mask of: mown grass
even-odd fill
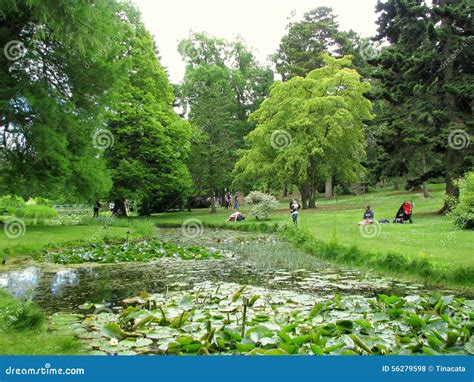
[[[299,216],[299,229],[308,233],[317,241],[311,242],[322,252],[322,246],[315,243],[337,246],[332,248],[334,255],[321,256],[327,260],[362,266],[370,259],[368,266],[389,272],[402,273],[420,277],[428,281],[467,286],[472,288],[474,284],[474,253],[472,244],[474,236],[474,232],[466,230],[460,231],[453,226],[450,218],[436,213],[442,205],[443,185],[431,185],[430,189],[431,197],[426,199],[419,193],[409,193],[391,190],[374,192],[357,196],[346,196],[332,200],[319,199],[318,208],[311,210],[301,210]],[[200,220],[205,226],[233,228],[251,231],[274,231],[275,226],[292,225],[285,199],[280,204],[280,208],[264,223],[258,222],[249,215],[244,205],[240,210],[247,215],[246,221],[235,223],[225,223],[230,212],[220,208],[216,214],[210,214],[208,209],[200,209],[189,212],[177,212],[155,215],[153,220],[162,225],[180,225],[191,218]],[[376,219],[386,219],[392,221],[397,210],[404,200],[412,200],[415,204],[413,224],[388,224],[378,226],[378,234],[373,237],[368,237],[362,233],[357,223],[362,217],[364,206],[369,204],[375,212]],[[353,255],[349,255],[341,248],[352,248]],[[345,252],[345,256],[336,256],[336,251]],[[431,273],[418,267],[432,269]]]
[[[61,355],[80,354],[84,353],[82,346],[72,334],[60,333],[62,332],[48,330],[46,318],[43,312],[32,303],[22,302],[14,298],[6,292],[0,289],[0,317],[1,321],[0,330],[0,355]]]

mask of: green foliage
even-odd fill
[[[139,19],[135,19],[130,22],[134,32],[130,45],[129,59],[130,63],[129,76],[121,82],[113,104],[106,116],[108,126],[114,137],[114,143],[104,154],[112,174],[113,186],[110,197],[118,203],[126,199],[138,202],[140,214],[147,215],[153,212],[179,208],[183,205],[191,185],[191,181],[185,164],[189,149],[190,125],[173,111],[173,89],[169,82],[166,72],[157,59],[153,40]]]
[[[465,175],[464,179],[460,181],[460,188],[461,194],[458,202],[455,206],[451,213],[454,223],[458,227],[462,229],[474,229],[474,172],[471,171]]]
[[[16,208],[11,208],[8,210],[11,215],[22,218],[37,219],[50,219],[57,216],[57,212],[50,207],[42,205],[31,205],[25,204],[24,206]]]
[[[329,7],[322,6],[314,9],[304,14],[303,19],[299,21],[292,21],[287,27],[287,33],[281,40],[278,51],[272,57],[273,62],[275,63],[277,72],[281,75],[284,81],[296,76],[304,77],[311,71],[326,65],[322,54],[330,52],[338,57],[349,54],[353,55],[359,53],[356,49],[356,43],[359,39],[355,32],[351,31],[347,32],[340,31],[338,23],[332,9]],[[357,62],[363,63],[358,57]]]
[[[127,262],[145,262],[155,260],[164,257],[179,257],[184,260],[201,260],[213,258],[221,258],[221,253],[214,251],[209,251],[205,248],[195,246],[181,247],[172,243],[168,243],[156,240],[134,242],[116,243],[109,244],[105,243],[83,247],[64,248],[59,251],[51,252],[45,256],[51,262],[63,264],[78,264],[86,262],[108,263]]]
[[[23,207],[25,205],[25,201],[21,197],[14,195],[7,195],[0,197],[0,211],[9,211],[10,209]]]
[[[45,319],[44,313],[29,300],[21,302],[13,298],[4,292],[0,290],[0,330],[9,330],[20,331],[28,329],[37,329],[44,323]]]
[[[457,197],[458,190],[453,181],[471,168],[473,162],[472,149],[468,144],[473,129],[471,114],[473,87],[471,64],[474,51],[469,47],[472,37],[472,6],[468,0],[454,2],[441,0],[430,4],[426,2],[401,2],[397,0],[377,2],[378,41],[391,43],[383,49],[374,74],[380,81],[381,87],[379,97],[384,103],[378,122],[384,129],[378,140],[376,172],[382,177],[408,175],[418,184],[441,175],[446,178],[446,194]]]
[[[2,111],[0,132],[4,138],[0,144],[0,193],[17,193],[26,199],[34,195],[72,200],[92,200],[108,191],[111,185],[110,178],[103,160],[98,157],[99,150],[94,147],[92,137],[96,130],[103,128],[102,112],[110,103],[112,90],[122,76],[126,75],[124,68],[124,54],[128,47],[126,19],[134,12],[133,7],[123,2],[110,1],[94,4],[76,0],[66,3],[58,3],[54,1],[16,1],[6,0],[0,4],[0,16],[9,23],[2,23],[0,30],[0,44],[3,48],[10,41],[19,40],[25,48],[22,55],[9,59],[3,54],[0,58],[0,107]]]
[[[246,204],[250,206],[250,214],[258,220],[267,220],[268,217],[279,204],[274,196],[257,191],[251,191],[245,198]]]
[[[314,207],[318,183],[322,183],[330,175],[336,175],[341,179],[354,181],[363,171],[361,161],[365,155],[365,142],[364,121],[371,119],[371,102],[364,96],[371,88],[369,83],[361,81],[361,77],[355,70],[347,68],[351,63],[350,57],[336,59],[324,54],[325,67],[309,72],[306,78],[296,77],[284,83],[276,82],[272,88],[269,98],[265,100],[257,111],[251,114],[250,119],[258,125],[246,138],[250,148],[241,152],[242,156],[236,165],[237,183],[258,179],[265,180],[269,186],[274,187],[291,184],[296,185],[300,191],[303,207]]]
[[[179,101],[185,112],[189,112],[189,120],[196,128],[192,141],[192,150],[188,161],[197,194],[209,194],[214,195],[229,189],[232,179],[232,170],[236,160],[238,149],[244,146],[243,138],[254,126],[247,121],[248,114],[257,109],[267,94],[273,79],[273,75],[270,69],[259,65],[250,50],[240,40],[229,42],[222,39],[211,37],[204,33],[196,33],[180,42],[179,51],[186,63],[186,70],[184,79],[177,89]]]
[[[86,329],[84,337],[94,335],[94,346],[108,354],[113,353],[185,355],[233,354],[262,355],[287,355],[291,354],[322,355],[406,355],[434,353],[439,354],[472,354],[472,301],[438,294],[403,297],[381,294],[372,299],[359,296],[335,296],[319,298],[304,293],[224,284],[217,287],[206,284],[191,292],[174,292],[150,295],[142,293],[138,296],[124,300],[125,309],[117,313],[89,315],[82,323]],[[246,317],[242,319],[242,307],[246,308]]]
[[[26,203],[21,197],[13,195],[8,195],[0,198],[0,211],[6,211],[6,214],[20,218],[33,219],[49,219],[57,216],[57,212],[49,206],[48,207],[49,201],[41,198],[35,199],[31,199]]]

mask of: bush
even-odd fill
[[[30,199],[27,204],[21,197],[13,195],[8,195],[0,198],[0,213],[5,211],[8,215],[26,219],[49,219],[57,216],[57,212],[46,204],[50,203],[46,199],[40,198]]]
[[[0,197],[0,212],[5,211],[9,212],[8,211],[12,208],[18,208],[22,207],[26,205],[25,201],[20,197],[13,195],[7,195],[5,196]]]
[[[462,229],[474,229],[474,172],[469,172],[461,182],[460,180],[460,195],[459,202],[455,206],[450,215],[453,217],[454,224],[458,227]]]
[[[25,204],[24,206],[16,208],[9,208],[8,211],[9,214],[19,218],[36,219],[49,219],[57,216],[57,212],[50,207],[42,205],[31,205]]]
[[[266,220],[272,211],[276,208],[278,204],[276,199],[274,196],[257,191],[251,191],[245,198],[246,203],[250,206],[250,214],[258,220]]]

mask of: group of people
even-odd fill
[[[398,210],[392,223],[401,223],[408,222],[413,223],[412,216],[413,211],[414,207],[414,203],[411,201],[404,201]],[[373,211],[370,206],[366,206],[366,208],[363,215],[363,219],[359,222],[359,226],[360,225],[374,224],[374,217],[375,215]],[[385,219],[381,219],[378,223],[389,223],[389,221]]]
[[[96,201],[93,207],[93,217],[98,219],[100,210],[102,207],[101,203],[98,201]],[[129,201],[126,199],[124,202],[124,207],[126,211],[134,212],[133,211],[133,207],[129,207]],[[112,202],[110,202],[108,206],[111,213],[114,214],[115,210],[115,204],[112,200]],[[122,211],[116,211],[119,213]]]
[[[233,206],[233,209],[236,210],[238,209],[239,197],[238,193],[237,191],[233,199],[231,192],[226,192],[224,196],[224,206],[226,210],[227,210]]]

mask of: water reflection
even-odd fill
[[[41,269],[37,267],[32,266],[20,271],[16,271],[4,274],[0,274],[0,287],[5,288],[11,292],[15,297],[20,298],[26,298],[30,297],[38,286],[42,273]]]
[[[58,272],[54,275],[52,279],[51,292],[54,295],[60,295],[66,286],[73,286],[77,285],[79,281],[78,279],[77,270],[63,270]]]
[[[5,288],[19,298],[31,298],[47,312],[64,311],[76,311],[78,306],[87,301],[109,305],[115,305],[125,298],[136,295],[141,291],[153,293],[190,289],[196,284],[207,281],[217,284],[221,282],[253,285],[278,290],[290,290],[319,295],[326,295],[335,293],[370,296],[380,293],[392,293],[402,295],[425,291],[422,285],[410,285],[374,275],[346,269],[340,269],[317,263],[305,269],[293,268],[277,263],[266,264],[266,259],[276,257],[268,255],[270,250],[280,250],[283,259],[291,259],[296,257],[285,247],[276,249],[265,241],[245,244],[239,240],[238,249],[234,254],[221,260],[189,261],[173,258],[163,258],[153,263],[126,263],[95,266],[67,267],[61,270],[51,271],[48,265],[40,267],[29,267],[24,270],[0,274],[0,287]],[[219,232],[216,237],[201,237],[197,244],[232,249],[224,242],[230,240],[232,234]],[[223,234],[227,240],[220,240]],[[256,253],[262,254],[258,260]]]

